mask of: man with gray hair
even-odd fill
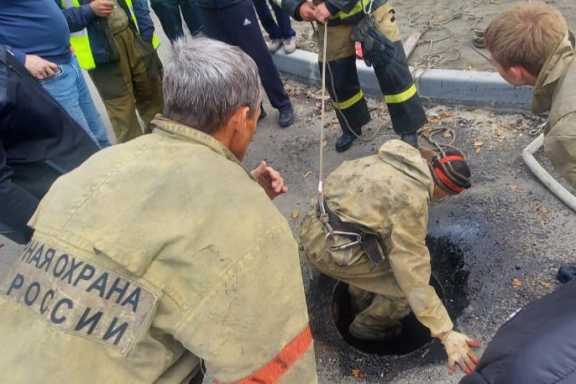
[[[251,175],[240,164],[253,135],[260,112],[261,95],[258,71],[253,61],[239,49],[204,37],[175,43],[174,56],[166,67],[164,87],[165,101],[164,115],[153,120],[153,133],[101,151],[71,173],[58,179],[41,203],[30,222],[36,233],[9,271],[0,275],[0,343],[11,346],[0,355],[0,383],[201,383],[205,366],[214,383],[245,383],[317,384],[313,344],[309,326],[297,246],[287,223],[270,200],[287,191],[279,174],[263,162]]]

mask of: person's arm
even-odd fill
[[[412,310],[419,321],[430,330],[432,336],[439,339],[444,346],[448,357],[448,367],[451,372],[455,370],[457,365],[467,374],[474,370],[478,360],[471,348],[479,347],[479,342],[461,333],[454,331],[453,324],[445,307],[438,296],[434,288],[430,285],[431,271],[431,261],[429,251],[425,243],[428,221],[428,202],[424,200],[417,202],[413,200],[402,209],[391,213],[392,230],[388,246],[390,250],[388,257],[396,280],[407,299]]]
[[[27,191],[12,182],[12,171],[7,164],[7,157],[0,137],[0,220],[4,226],[6,226],[14,232],[7,234],[9,238],[19,243],[26,243],[30,238],[32,234],[32,229],[27,226],[27,222],[31,217],[39,203],[38,199]]]
[[[549,158],[554,166],[563,177],[569,182],[572,187],[576,188],[576,113],[571,113],[557,122],[545,136],[544,144],[547,157]]]
[[[434,288],[430,285],[431,271],[431,261],[429,251],[425,243],[427,233],[428,211],[427,202],[422,202],[415,206],[409,207],[405,205],[403,209],[392,213],[391,219],[393,224],[392,232],[389,238],[389,247],[390,251],[388,257],[396,280],[406,296],[410,306],[418,319],[423,325],[430,329],[432,335],[435,336],[452,330],[453,324],[444,306]]]
[[[316,384],[317,379],[313,343],[309,325],[297,246],[287,224],[266,229],[257,238],[247,240],[252,242],[248,253],[235,255],[236,261],[219,275],[218,281],[207,282],[212,288],[211,293],[203,298],[201,308],[191,308],[185,315],[174,336],[190,351],[205,361],[208,375],[218,383],[228,383],[247,382]],[[216,259],[228,257],[215,253]]]
[[[77,32],[82,30],[85,28],[95,20],[97,16],[94,12],[90,4],[81,5],[80,7],[72,7],[64,9],[61,4],[60,0],[55,0],[58,5],[61,9],[67,21],[69,28],[71,32]]]
[[[139,30],[142,40],[151,43],[152,41],[154,31],[155,31],[153,22],[150,16],[150,12],[147,0],[133,0],[132,4],[138,25]]]

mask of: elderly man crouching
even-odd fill
[[[166,67],[164,87],[165,114],[153,120],[154,133],[102,151],[73,172],[59,179],[41,202],[31,221],[36,233],[9,274],[0,284],[0,344],[8,346],[0,356],[0,383],[198,383],[202,380],[200,359],[204,360],[210,376],[217,382],[316,383],[315,362],[296,244],[287,223],[269,199],[286,191],[281,176],[263,163],[251,176],[240,164],[256,128],[261,100],[260,83],[255,63],[239,49],[203,37],[176,43],[174,57]]]

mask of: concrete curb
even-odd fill
[[[530,110],[532,91],[530,87],[514,87],[509,85],[495,72],[464,71],[458,70],[428,69],[430,70],[417,70],[413,71],[420,96],[431,102],[446,104],[459,104],[473,106],[479,106],[505,110]],[[273,55],[273,59],[280,71],[308,84],[314,84],[320,82],[320,74],[317,62],[317,54],[302,50],[297,50],[291,54],[277,53]],[[382,96],[372,68],[366,66],[363,61],[357,61],[357,65],[361,84],[366,94],[377,97]]]

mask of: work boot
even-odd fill
[[[399,337],[402,332],[402,324],[398,323],[394,325],[386,327],[369,327],[353,320],[349,327],[349,333],[355,338],[360,340],[371,341],[389,341]]]
[[[279,110],[279,114],[278,123],[281,128],[286,128],[290,126],[294,123],[295,119],[295,116],[294,111],[292,105],[287,105],[289,106],[282,108],[284,109]]]
[[[349,149],[357,138],[357,136],[353,133],[347,130],[344,130],[342,134],[338,139],[336,142],[335,146],[335,150],[338,152],[343,152]]]
[[[392,339],[399,336],[402,332],[402,325],[401,320],[410,313],[410,308],[406,300],[401,298],[392,298],[379,295],[375,295],[369,307],[357,315],[349,327],[350,334],[358,339],[365,340],[384,341]]]
[[[576,280],[576,265],[574,264],[567,264],[560,267],[557,276],[558,281],[563,284]]]
[[[415,148],[417,149],[419,148],[418,141],[418,137],[417,133],[412,133],[410,134],[402,134],[401,136],[401,140],[411,145]]]
[[[284,51],[286,54],[290,54],[294,52],[296,49],[296,36],[294,36],[283,40],[282,43],[284,47]]]

